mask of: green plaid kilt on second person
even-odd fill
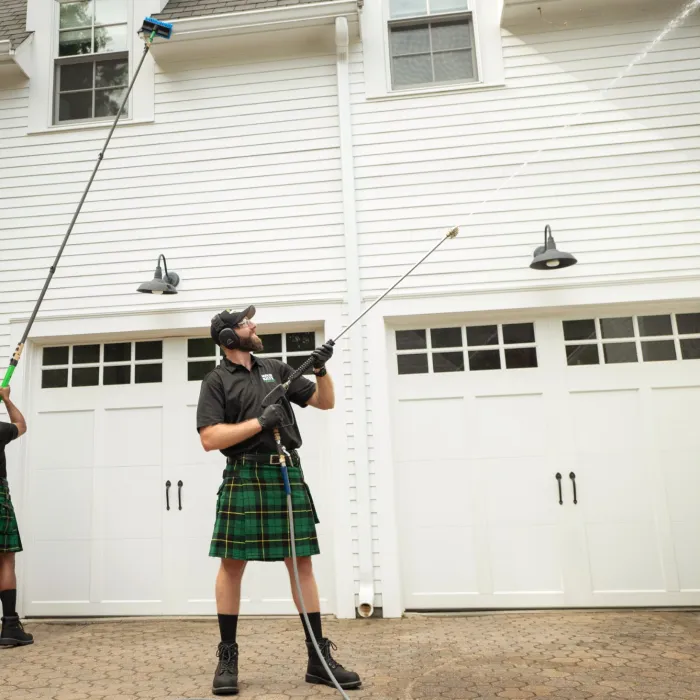
[[[263,455],[256,455],[255,461],[243,459],[228,463],[218,493],[215,525],[209,553],[211,557],[256,561],[278,561],[292,556],[286,494],[280,465],[262,462]],[[292,451],[292,465],[287,458],[288,473],[292,494],[296,555],[302,557],[319,554],[320,550],[315,526],[319,521],[309,488],[305,481],[297,451]]]
[[[9,487],[7,480],[0,477],[0,554],[15,553],[22,552],[23,548],[13,506],[11,501]]]

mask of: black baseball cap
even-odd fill
[[[228,328],[235,329],[242,320],[246,319],[250,319],[255,315],[256,309],[251,305],[243,310],[238,312],[227,309],[217,314],[212,318],[211,323],[210,331],[212,339],[216,344],[219,344],[219,335],[224,328]]]

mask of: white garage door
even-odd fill
[[[493,608],[555,606],[700,605],[700,511],[695,504],[700,488],[700,433],[695,426],[700,404],[700,313],[658,314],[614,318],[548,319],[461,326],[401,329],[392,334],[395,356],[394,448],[400,528],[404,607],[408,609]]]
[[[207,453],[202,449],[194,426],[201,377],[220,360],[209,338],[174,338],[159,340],[64,345],[40,349],[35,373],[28,445],[29,481],[23,533],[27,562],[24,611],[28,615],[142,615],[215,613],[214,584],[218,561],[207,556],[214,522],[216,497],[226,460],[218,452]],[[324,612],[333,612],[330,516],[323,463],[326,414],[312,409],[297,409],[296,413],[305,442],[301,451],[305,474],[314,495],[322,522],[319,533],[323,555],[315,560]],[[291,614],[295,612],[284,563],[252,563],[246,571],[242,595],[242,614]],[[263,336],[267,353],[297,366],[317,344],[314,331]]]

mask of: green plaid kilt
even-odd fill
[[[0,479],[0,554],[23,552],[18,526],[10,496],[9,486],[6,479]]]
[[[218,494],[215,525],[209,553],[211,557],[256,561],[278,561],[292,556],[286,496],[280,467],[276,465],[236,462],[227,466]],[[320,552],[315,526],[319,521],[309,488],[305,481],[299,460],[295,455],[294,466],[288,466],[288,473],[292,494],[292,504],[294,519],[296,554],[300,557],[315,555]]]

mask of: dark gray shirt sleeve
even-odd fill
[[[302,376],[294,380],[287,391],[287,397],[289,401],[294,403],[301,407],[306,407],[308,401],[316,390],[316,383]],[[280,362],[281,367],[280,370],[283,382],[287,381],[294,370],[287,363]]]
[[[211,373],[202,381],[197,409],[197,431],[204,427],[225,423],[225,413],[226,403],[223,384],[220,379],[215,373]]]
[[[4,448],[7,444],[18,437],[19,433],[18,427],[14,423],[8,422],[0,421],[0,448]]]

